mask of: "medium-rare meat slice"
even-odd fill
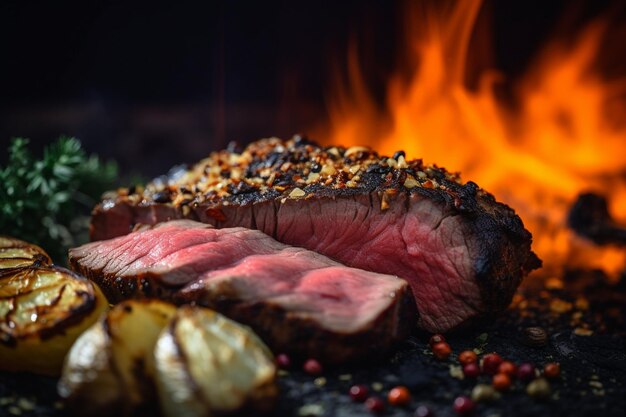
[[[353,267],[399,276],[410,282],[419,312],[418,326],[429,331],[446,331],[474,317],[491,315],[506,308],[524,275],[541,264],[531,249],[531,236],[513,210],[473,183],[462,183],[458,176],[435,166],[427,166],[420,160],[406,161],[401,151],[392,158],[381,157],[366,147],[321,147],[310,141],[297,137],[288,141],[268,139],[252,143],[241,152],[227,151],[216,152],[186,171],[178,169],[168,177],[158,178],[144,189],[120,190],[107,196],[92,212],[92,239],[103,239],[126,234],[138,223],[149,224],[176,218],[190,218],[219,227],[239,226],[261,230],[281,242],[313,250]]]
[[[138,230],[122,237],[87,244],[69,251],[71,268],[98,282],[111,302],[134,297],[157,297],[181,303],[193,303],[211,307],[238,321],[250,325],[273,349],[339,362],[389,348],[393,343],[406,337],[412,328],[415,306],[409,285],[400,278],[347,267],[317,253],[301,248],[287,246],[256,230],[241,228],[216,229],[209,225],[189,220],[178,220]]]

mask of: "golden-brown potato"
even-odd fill
[[[29,267],[3,269],[0,275],[0,370],[55,375],[59,374],[66,354],[78,336],[87,328],[95,322],[102,312],[108,308],[108,303],[98,287],[90,281],[62,268],[29,266]],[[1,245],[7,240],[0,240]]]
[[[59,393],[66,401],[69,409],[81,414],[102,416],[107,415],[127,416],[154,406],[154,348],[157,338],[177,309],[174,305],[155,300],[136,300],[124,302],[113,307],[110,312],[79,337],[67,356],[58,388]]]
[[[11,268],[26,267],[24,266],[37,265],[46,266],[51,264],[51,260],[45,251],[38,246],[13,238],[5,236],[0,236],[0,274],[2,274],[2,270]]]
[[[197,307],[184,306],[180,308],[170,324],[159,338],[155,348],[157,382],[163,415],[172,417],[176,416],[187,417],[229,413],[245,408],[259,412],[269,411],[276,398],[277,388],[275,377],[276,371],[272,354],[260,339],[247,327],[239,324],[211,310]]]

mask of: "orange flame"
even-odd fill
[[[419,157],[463,174],[464,179],[474,181],[516,209],[534,236],[534,249],[544,261],[544,274],[560,274],[564,265],[602,268],[615,278],[626,264],[626,251],[616,247],[598,247],[573,235],[565,225],[568,210],[579,191],[592,190],[611,195],[612,211],[626,219],[626,128],[609,121],[607,106],[626,92],[626,80],[609,83],[593,71],[594,60],[606,26],[600,22],[589,24],[571,47],[556,41],[547,46],[515,89],[519,105],[513,108],[495,95],[495,88],[502,77],[492,70],[483,73],[475,90],[467,88],[464,81],[471,37],[481,5],[481,0],[460,1],[451,12],[443,15],[427,9],[408,14],[412,20],[414,48],[409,52],[417,64],[410,79],[398,75],[390,78],[387,94],[387,112],[379,112],[360,72],[358,56],[354,47],[350,49],[348,57],[348,87],[338,93],[331,105],[330,133],[318,136],[345,146],[367,144],[386,155],[403,148],[409,157]],[[622,119],[626,119],[626,107],[622,107]],[[427,18],[416,23],[416,15]]]

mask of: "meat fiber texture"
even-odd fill
[[[92,213],[92,240],[105,239],[126,234],[137,224],[153,224],[171,219],[186,218],[203,222],[219,228],[237,226],[260,230],[281,242],[317,252],[352,267],[402,277],[411,285],[419,313],[414,320],[419,327],[430,332],[445,332],[475,318],[494,315],[508,306],[516,289],[526,274],[540,265],[540,261],[531,250],[531,236],[515,212],[472,182],[463,183],[459,176],[436,166],[425,165],[421,160],[406,161],[403,152],[396,153],[393,158],[383,157],[366,147],[322,147],[304,138],[296,137],[286,141],[274,138],[257,141],[240,150],[234,149],[216,152],[189,169],[177,169],[155,180],[144,189],[121,189],[108,194]]]
[[[209,225],[189,220],[178,220],[139,230],[122,237],[87,244],[69,251],[71,267],[97,282],[111,302],[140,297],[156,297],[180,303],[193,303],[213,308],[234,319],[252,327],[274,350],[323,359],[327,362],[342,362],[387,349],[410,333],[415,309],[410,287],[400,278],[347,267],[317,253],[301,248],[287,246],[256,230],[241,228],[216,229]]]

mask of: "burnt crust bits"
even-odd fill
[[[193,207],[200,204],[220,204],[224,201],[230,201],[234,204],[246,204],[266,201],[279,198],[302,198],[299,192],[291,193],[295,189],[303,190],[307,196],[321,192],[328,195],[353,195],[364,192],[381,191],[388,187],[407,193],[414,193],[421,189],[435,189],[447,192],[454,197],[470,194],[474,186],[477,193],[486,193],[472,183],[462,184],[459,176],[435,165],[425,165],[421,159],[407,161],[404,151],[395,152],[393,157],[381,156],[369,147],[357,146],[350,147],[334,146],[323,147],[299,134],[288,140],[274,138],[264,139],[253,143],[242,149],[232,145],[225,150],[215,152],[188,169],[177,169],[175,174],[158,177],[144,188],[118,189],[114,197],[115,201],[146,205],[157,203],[179,207],[185,205]]]

